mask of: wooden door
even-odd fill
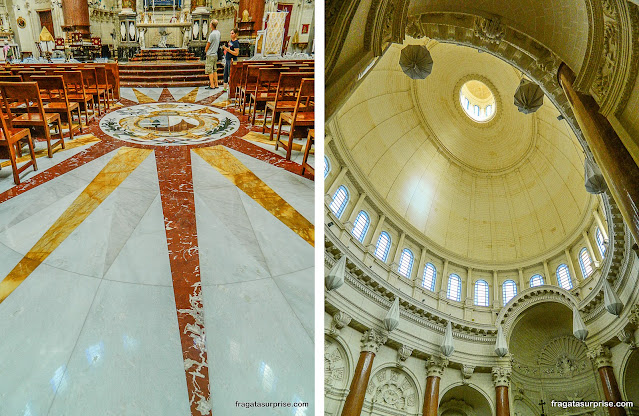
[[[47,28],[51,35],[55,38],[54,28],[53,23],[51,10],[47,10],[43,11],[38,11],[41,27],[47,27]]]
[[[284,39],[283,48],[286,43],[288,37],[288,33],[290,21],[291,13],[292,15],[293,4],[284,4],[278,3],[277,10],[280,11],[284,11],[288,12],[286,18],[285,22]]]

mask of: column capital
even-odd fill
[[[442,378],[444,370],[449,364],[449,359],[439,356],[432,355],[427,359],[425,364],[427,371],[427,376],[429,377],[433,376]]]
[[[361,350],[363,352],[371,352],[374,354],[376,354],[380,346],[384,344],[387,340],[387,336],[378,330],[373,329],[369,329],[365,331],[361,338],[362,347]]]
[[[494,382],[495,387],[509,387],[510,382],[512,373],[512,369],[509,367],[493,367],[492,370],[493,384]]]
[[[337,335],[341,329],[350,324],[352,317],[346,313],[341,311],[337,311],[332,318],[331,327],[329,331],[330,335]]]
[[[587,350],[588,357],[592,360],[597,369],[604,367],[612,367],[612,356],[610,350],[607,346],[601,345],[597,345]]]

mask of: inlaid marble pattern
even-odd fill
[[[301,166],[242,138],[255,129],[231,107],[224,110],[211,104],[227,100],[221,89],[123,89],[123,100],[51,159],[40,154],[40,170],[23,174],[21,185],[13,186],[10,176],[0,178],[0,357],[12,357],[0,362],[0,415],[85,415],[89,414],[138,415],[246,415],[248,410],[236,407],[236,401],[309,402],[309,407],[260,413],[314,415],[313,335],[313,176],[300,177]],[[3,172],[9,168],[2,160]]]

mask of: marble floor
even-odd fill
[[[119,415],[314,415],[313,274],[314,267],[313,176],[301,176],[300,149],[289,162],[243,116],[230,107],[224,91],[199,88],[151,89],[122,89],[119,104],[50,158],[40,151],[37,172],[27,169],[19,186],[14,185],[7,161],[0,162],[0,415]],[[307,406],[249,409],[238,404],[250,402],[305,403]]]

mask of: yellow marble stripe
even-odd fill
[[[195,103],[195,100],[197,96],[198,91],[197,87],[183,97],[178,100],[178,102],[189,103]]]
[[[145,149],[125,148],[120,149],[116,155],[112,158],[102,170],[66,210],[46,232],[10,273],[0,283],[0,303],[2,303],[70,234],[119,186],[152,151]]]
[[[196,153],[239,188],[312,246],[314,246],[314,225],[310,222],[260,179],[226,149],[222,146],[192,149]]]
[[[220,108],[225,108],[232,104],[233,103],[229,100],[222,100],[224,101],[215,102],[210,105]]]
[[[95,136],[91,134],[85,134],[87,135],[77,136],[73,139],[75,140],[65,142],[65,149],[57,148],[54,153],[62,152],[68,150],[82,146],[100,141],[100,139]],[[23,152],[23,156],[17,159],[17,163],[22,163],[32,159],[28,153],[28,149],[24,147]],[[44,148],[40,150],[35,152],[36,158],[44,157],[47,156],[47,150],[48,149]],[[0,163],[0,167],[6,167],[11,165],[11,161],[7,161]]]
[[[143,93],[134,88],[132,89],[137,99],[140,104],[145,103],[153,103],[158,102],[155,100]]]
[[[241,138],[243,139],[270,145],[275,146],[275,141],[269,140],[269,135],[264,134],[256,132],[250,132]],[[304,150],[305,144],[303,145],[296,143],[292,143],[292,150],[300,151]],[[314,154],[314,149],[311,149],[310,154]]]

